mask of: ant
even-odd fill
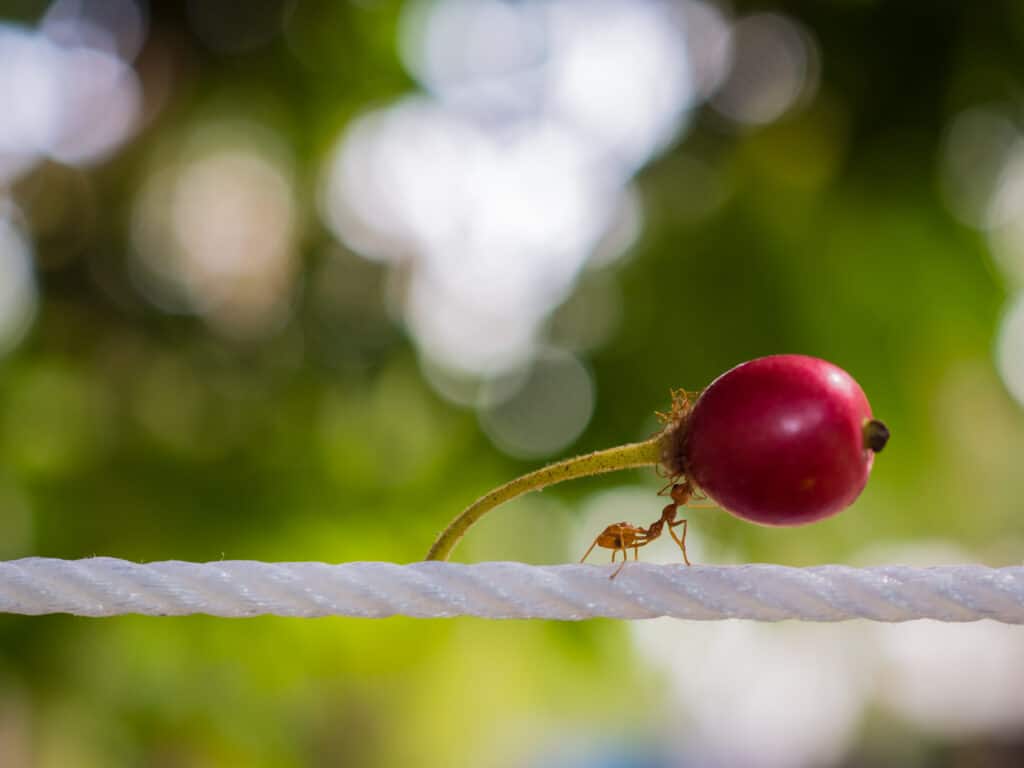
[[[681,483],[672,483],[669,494],[673,502],[664,507],[660,518],[646,528],[623,522],[609,525],[595,539],[580,562],[583,563],[596,546],[613,550],[611,562],[615,562],[617,553],[621,551],[623,555],[623,562],[609,578],[614,579],[621,571],[627,561],[627,549],[632,548],[634,552],[634,560],[638,560],[638,549],[659,538],[666,525],[670,534],[680,548],[686,565],[691,565],[687,555],[685,543],[687,528],[687,519],[676,519],[678,508],[687,504],[694,495],[693,489],[687,481]],[[677,536],[673,528],[683,526],[681,536]],[[664,494],[664,488],[658,495]]]

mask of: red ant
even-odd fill
[[[616,555],[620,550],[623,555],[623,562],[609,578],[614,579],[621,571],[627,560],[627,549],[632,548],[634,552],[634,560],[638,560],[638,549],[660,537],[666,524],[670,535],[680,547],[686,565],[691,565],[687,555],[685,543],[687,528],[687,519],[676,519],[678,508],[687,504],[695,494],[689,483],[684,481],[683,483],[673,483],[669,494],[673,502],[664,507],[660,519],[645,528],[622,522],[610,525],[596,537],[580,562],[583,563],[596,546],[613,550],[612,563],[616,561]],[[681,536],[677,536],[673,528],[683,525]]]

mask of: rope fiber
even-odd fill
[[[470,565],[431,561],[403,565],[381,562],[358,562],[333,565],[313,562],[281,563],[234,561],[199,563],[169,561],[140,564],[112,558],[98,557],[79,560],[30,558],[0,563],[0,613],[36,615],[58,613],[97,617],[125,614],[168,615],[206,614],[224,617],[247,617],[267,614],[298,617],[346,616],[375,618],[392,616],[581,619],[600,617],[635,619],[665,616],[699,620],[741,618],[768,621],[791,619],[826,622],[858,618],[895,622],[926,618],[957,622],[987,619],[1024,625],[1024,567],[991,568],[974,565],[930,567],[885,566],[860,569],[836,565],[796,569],[774,565],[705,566],[657,565],[630,561],[615,580],[609,579],[613,566],[577,565],[535,566],[511,562],[489,562]]]

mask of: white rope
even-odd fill
[[[835,565],[798,569],[773,565],[711,566],[654,565],[630,561],[616,579],[609,580],[612,566],[577,565],[533,566],[510,562],[493,562],[470,565],[424,561],[407,565],[377,562],[339,564],[224,561],[204,564],[170,561],[141,564],[103,557],[73,561],[33,558],[0,563],[0,613],[33,614],[68,613],[86,616],[207,614],[231,618],[268,614],[303,617],[338,615],[362,617],[394,616],[579,619],[602,617],[637,619],[664,616],[701,620],[741,618],[771,621],[786,619],[833,621],[860,618],[891,622],[927,618],[958,622],[988,619],[1024,625],[1024,566],[995,569],[975,565],[917,568],[890,566],[859,569]]]

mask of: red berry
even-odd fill
[[[730,513],[759,524],[782,526],[806,524],[833,515],[850,505],[865,487],[875,454],[884,447],[889,432],[881,422],[872,419],[871,407],[857,382],[843,370],[823,360],[801,355],[779,355],[756,359],[733,368],[712,382],[699,398],[679,430],[675,453],[677,467],[690,481]]]

